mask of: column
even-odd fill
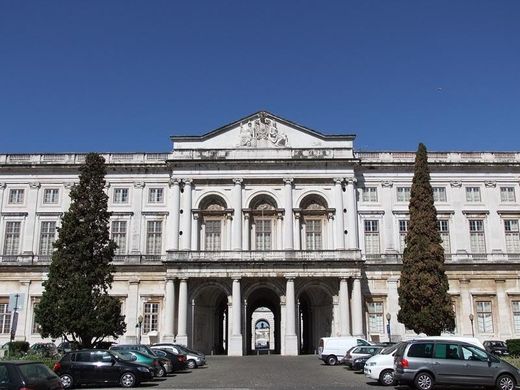
[[[336,210],[335,217],[335,244],[334,249],[345,249],[344,238],[344,229],[343,198],[342,192],[343,192],[342,186],[343,180],[342,178],[334,178],[334,200],[335,204],[334,205]]]
[[[188,302],[188,292],[187,279],[185,278],[180,280],[179,289],[178,317],[178,332],[176,338],[176,343],[187,346],[188,342],[187,328]]]
[[[192,236],[191,227],[192,217],[191,213],[192,207],[192,179],[185,178],[187,179],[183,179],[184,186],[183,191],[181,222],[181,228],[182,234],[180,238],[181,244],[181,250],[191,250],[191,234]]]
[[[228,356],[242,356],[243,354],[242,338],[241,327],[241,293],[240,280],[238,277],[233,279],[232,286],[232,335],[229,341],[228,346]]]
[[[295,310],[296,310],[295,294],[294,285],[294,277],[287,277],[286,286],[286,313],[285,346],[285,355],[298,355],[298,342],[296,334],[295,324],[296,316]]]
[[[41,186],[39,182],[31,182],[29,185],[29,189],[26,200],[27,208],[28,213],[25,222],[25,226],[22,239],[23,238],[21,254],[31,255],[35,253],[35,249],[37,246],[37,242],[35,242],[33,247],[33,241],[37,241],[35,235],[36,230],[35,227],[37,218],[36,217],[36,210],[38,203],[38,197],[40,186]]]
[[[132,225],[131,249],[130,253],[135,255],[142,254],[146,252],[146,244],[141,248],[142,241],[142,237],[146,235],[146,229],[147,229],[145,221],[143,221],[143,202],[145,183],[143,182],[133,182],[134,190],[131,205],[133,213],[131,227]]]
[[[293,222],[293,218],[292,195],[292,190],[293,178],[284,178],[284,207],[285,211],[284,220],[284,232],[283,249],[288,250],[294,250]]]
[[[505,282],[504,278],[499,280],[495,280],[497,293],[496,298],[498,309],[498,321],[497,325],[498,329],[498,337],[501,339],[506,339],[511,338],[512,334],[511,325],[511,313],[509,304],[505,289]]]
[[[357,277],[353,279],[352,298],[352,303],[351,301],[352,308],[352,335],[360,337],[364,336],[363,331],[363,320],[362,303],[361,282],[361,278]]]
[[[132,279],[128,281],[128,293],[127,298],[125,304],[126,309],[125,320],[127,324],[126,341],[128,343],[136,343],[137,339],[137,330],[136,326],[137,322],[139,307],[139,283],[140,283],[138,279]]]
[[[243,250],[247,250],[246,251],[250,249],[250,236],[249,238],[250,232],[250,214],[245,212],[244,217],[244,224],[242,234],[242,246]]]
[[[168,193],[168,205],[171,210],[167,220],[166,237],[166,250],[179,250],[179,222],[180,214],[179,216],[180,206],[180,179],[171,178],[170,181],[170,189]]]
[[[339,323],[340,336],[346,336],[350,335],[350,322],[349,318],[350,310],[348,288],[348,283],[347,279],[343,278],[340,280],[339,295],[339,309],[340,325]]]
[[[360,248],[359,242],[358,225],[357,207],[356,190],[356,178],[348,178],[346,184],[346,204],[345,206],[347,210],[346,216],[347,244],[347,248],[352,249],[356,248]]]
[[[469,286],[470,280],[466,279],[461,279],[463,280],[459,280],[460,298],[460,315],[457,319],[457,331],[463,336],[472,336],[473,332],[471,327],[472,325],[468,315],[473,314],[473,309],[472,302],[469,290]],[[475,315],[473,326],[475,326],[477,320]]]
[[[31,317],[29,314],[33,311],[31,305],[30,292],[31,280],[20,280],[21,294],[18,305],[18,318],[16,334],[16,340],[26,340],[31,335],[32,331],[32,323],[31,319],[34,318],[34,312]]]
[[[232,223],[232,241],[231,250],[242,250],[242,186],[243,178],[234,178],[233,181],[234,184],[232,196],[233,207],[234,211]]]
[[[398,322],[397,317],[398,313],[400,309],[399,303],[398,286],[399,277],[398,276],[387,279],[387,289],[388,293],[387,300],[387,311],[391,316],[390,324],[391,330],[391,335],[393,340],[399,340],[399,336],[400,337],[404,336],[406,331],[404,325]],[[386,317],[386,313],[384,313],[385,333],[386,331],[386,326],[387,322]]]
[[[173,342],[174,338],[174,315],[175,297],[174,282],[174,278],[170,277],[167,277],[165,283],[165,316],[164,329],[162,337],[163,342]]]

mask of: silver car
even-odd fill
[[[151,346],[152,350],[157,349],[168,350],[175,354],[182,354],[186,355],[186,363],[188,368],[192,369],[197,368],[206,364],[206,358],[204,354],[199,352],[193,351],[183,346],[177,344],[167,343],[159,343]]]

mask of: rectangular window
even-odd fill
[[[362,191],[362,198],[363,202],[376,202],[378,201],[377,192],[377,187],[364,187]]]
[[[433,197],[435,202],[447,202],[446,189],[445,187],[433,187]]]
[[[466,201],[469,202],[480,202],[481,200],[480,188],[478,187],[466,187]]]
[[[145,303],[144,306],[143,331],[144,335],[152,331],[158,331],[159,307],[159,303]]]
[[[445,254],[450,254],[451,252],[450,240],[449,231],[449,221],[447,220],[438,220],[437,223],[438,228],[442,241],[441,245],[443,246]]]
[[[19,255],[20,236],[21,226],[21,222],[17,221],[12,221],[10,222],[6,222],[6,227],[4,245],[4,255]]]
[[[256,250],[272,250],[272,219],[255,219],[255,236]]]
[[[162,248],[162,221],[147,221],[147,233],[146,250],[146,254],[157,255],[161,254]]]
[[[515,202],[516,199],[515,194],[515,188],[513,187],[500,187],[500,190],[501,202]]]
[[[48,255],[52,255],[53,251],[53,244],[55,240],[56,230],[56,221],[41,221],[40,237],[39,254],[44,256]]]
[[[479,219],[474,220],[469,220],[470,234],[470,238],[471,252],[477,254],[482,254],[486,253],[485,237],[484,230],[484,225],[483,220]]]
[[[116,249],[115,254],[122,255],[126,254],[127,230],[127,221],[112,221],[111,231],[112,239],[117,245]]]
[[[493,331],[492,305],[492,301],[476,301],[477,322],[478,332],[481,333],[492,333]]]
[[[305,222],[306,246],[306,250],[322,250],[322,221],[318,219],[306,219]]]
[[[151,203],[163,203],[163,188],[151,188],[149,189],[148,198],[148,202]]]
[[[205,220],[205,250],[210,251],[216,251],[221,250],[221,234],[222,220]]]
[[[8,301],[7,299],[4,299],[0,300],[0,334],[9,334],[10,332],[11,318],[11,314],[8,310]]]
[[[433,357],[435,359],[446,359],[461,360],[462,358],[459,352],[459,344],[438,343],[435,345],[435,349]]]
[[[514,332],[516,333],[520,333],[520,301],[512,301],[512,310],[513,318]]]
[[[384,334],[384,307],[383,302],[367,302],[368,321],[369,333],[376,334]]]
[[[520,253],[520,240],[519,223],[518,219],[508,219],[504,221],[505,232],[506,244],[506,249],[508,253]]]
[[[380,246],[379,229],[379,225],[378,220],[364,220],[365,246],[365,250],[366,254],[380,254]]]
[[[410,187],[397,187],[397,201],[400,202],[409,202],[410,198],[410,191],[411,191]]]
[[[408,227],[409,221],[407,220],[399,220],[399,230],[400,248],[401,252],[403,252],[405,248],[405,239],[408,231]]]
[[[24,202],[24,189],[12,189],[9,192],[8,204],[23,204]]]
[[[59,189],[55,188],[51,188],[53,189],[44,189],[43,202],[45,204],[56,204],[58,203],[59,195]]]
[[[128,203],[128,196],[129,192],[128,188],[115,188],[114,191],[114,198],[113,203],[120,204],[124,204]]]

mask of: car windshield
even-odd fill
[[[118,359],[126,361],[134,361],[137,359],[134,355],[129,352],[125,351],[113,351],[115,350],[111,351]]]
[[[25,380],[29,383],[40,381],[43,379],[45,380],[58,379],[57,375],[46,366],[42,364],[38,363],[31,363],[27,364],[23,364],[19,366],[19,368]]]
[[[505,343],[503,342],[498,341],[496,342],[490,342],[491,346],[496,347],[506,347]]]
[[[392,354],[398,348],[399,344],[395,344],[395,345],[390,346],[383,349],[380,353],[380,354],[385,355]]]

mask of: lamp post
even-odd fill
[[[391,314],[389,313],[386,314],[387,324],[387,332],[390,343],[391,341],[391,330],[390,326]]]
[[[139,315],[137,321],[136,327],[138,328],[137,340],[137,344],[141,344],[141,332],[142,328],[143,316],[141,315]]]
[[[469,314],[469,319],[471,323],[472,337],[474,337],[474,325],[473,327],[474,316],[473,314]]]

